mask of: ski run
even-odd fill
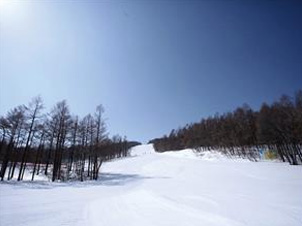
[[[242,159],[228,158],[217,152],[205,152],[196,154],[191,150],[186,150],[175,152],[155,153],[152,145],[141,145],[133,148],[130,157],[104,163],[101,169],[99,181],[50,183],[45,177],[37,178],[35,182],[25,181],[18,183],[17,181],[1,182],[0,187],[0,226],[56,226],[60,225],[97,226],[218,226],[302,226],[302,166],[291,166],[287,163],[266,161],[254,162]]]

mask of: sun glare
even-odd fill
[[[0,0],[0,9],[7,11],[5,10],[13,11],[11,10],[16,10],[20,4],[21,3],[23,2],[16,0]]]
[[[7,0],[0,0],[0,6],[1,8],[5,5],[9,3],[9,1]]]
[[[18,18],[26,12],[25,8],[26,9],[27,8],[25,3],[26,3],[25,1],[11,0],[0,0],[0,15],[2,19],[9,20],[13,19],[14,20]]]

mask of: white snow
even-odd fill
[[[260,226],[264,225],[271,226],[285,225],[302,226],[302,166],[291,166],[285,163],[269,162],[251,162],[244,160],[230,159],[216,152],[206,152],[200,156],[189,150],[175,152],[155,153],[151,145],[143,145],[133,148],[132,157],[106,163],[102,168],[102,172],[100,180],[96,182],[51,183],[43,181],[18,183],[14,182],[0,182],[0,225],[6,226],[61,225],[79,225],[134,226],[199,226],[226,225],[235,226]]]

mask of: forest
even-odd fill
[[[44,174],[52,181],[83,180],[97,180],[103,162],[113,159],[128,156],[130,148],[140,143],[137,142],[130,142],[118,135],[109,138],[105,121],[103,116],[104,108],[102,105],[97,106],[94,114],[89,114],[82,118],[71,114],[67,102],[64,100],[59,102],[47,113],[43,113],[43,99],[39,96],[34,98],[28,105],[20,105],[7,112],[6,116],[0,116],[0,157],[1,165],[0,178],[10,180],[16,177],[18,181],[22,181],[26,169],[31,172],[31,180],[34,180],[35,176],[40,174]]]
[[[59,102],[47,113],[43,112],[44,108],[42,98],[37,96],[27,105],[20,105],[8,111],[6,115],[0,117],[0,157],[1,165],[0,176],[1,180],[17,178],[18,181],[22,181],[26,169],[31,172],[31,181],[36,175],[45,174],[52,181],[83,180],[97,180],[103,162],[122,157],[128,156],[130,148],[141,143],[135,142],[130,142],[118,135],[109,138],[104,117],[104,107],[99,104],[93,114],[89,114],[82,118],[70,113],[69,106],[65,100]],[[237,156],[257,161],[262,150],[268,150],[279,159],[292,165],[302,164],[302,90],[298,90],[293,96],[282,95],[278,100],[271,104],[263,103],[259,110],[255,111],[246,104],[233,111],[204,118],[200,122],[188,124],[178,129],[173,129],[169,135],[154,139],[149,142],[153,144],[156,151],[160,152],[190,148],[200,152],[204,150],[217,150],[231,156]]]
[[[211,150],[217,150],[231,156],[237,156],[257,161],[261,152],[267,150],[278,158],[284,162],[288,162],[292,165],[302,164],[302,90],[298,90],[293,97],[282,94],[279,100],[271,104],[263,103],[258,111],[254,111],[249,105],[245,104],[231,112],[220,114],[203,119],[200,122],[192,123],[178,129],[173,129],[170,134],[150,141],[149,143],[153,143],[156,151],[161,152],[172,150],[179,150],[189,148],[195,149],[196,151]]]

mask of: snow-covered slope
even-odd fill
[[[139,156],[147,154],[154,154],[155,152],[152,144],[148,144],[150,145],[140,145],[136,146],[131,149],[131,156]]]
[[[104,164],[100,181],[94,182],[63,184],[50,184],[45,182],[27,183],[0,183],[0,225],[25,225],[70,225],[143,226],[166,226],[229,225],[234,226],[253,225],[257,226],[266,225],[270,226],[279,225],[302,225],[302,166],[291,166],[281,163],[260,162],[256,163],[247,161],[229,159],[217,153],[205,153],[201,156],[197,156],[190,150],[175,152],[155,153],[151,145],[143,145],[132,148],[132,157]]]

